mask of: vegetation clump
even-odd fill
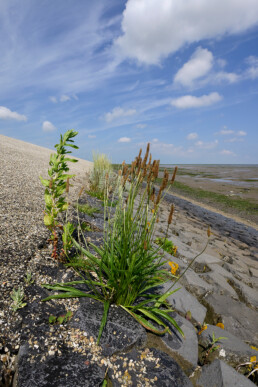
[[[66,157],[66,155],[72,152],[66,149],[66,147],[71,147],[78,150],[78,146],[74,145],[74,140],[73,139],[78,133],[71,129],[67,131],[64,135],[60,135],[60,143],[55,145],[56,153],[51,154],[49,163],[50,167],[48,170],[49,179],[43,179],[40,175],[40,179],[45,189],[44,197],[45,201],[45,210],[44,223],[51,232],[51,241],[53,245],[53,251],[52,256],[57,259],[57,252],[58,236],[57,229],[62,229],[62,225],[59,224],[59,216],[63,211],[67,211],[69,204],[65,194],[69,193],[69,181],[74,175],[68,174],[69,168],[67,162],[77,162],[78,160]],[[67,250],[68,245],[64,245],[64,249]],[[67,229],[71,230],[71,226],[67,226]]]
[[[172,310],[166,299],[177,290],[169,289],[163,296],[157,292],[158,287],[169,281],[174,280],[175,276],[164,268],[165,259],[159,253],[161,247],[154,247],[154,232],[158,217],[159,206],[167,188],[175,180],[175,172],[170,181],[168,172],[164,171],[162,183],[156,194],[154,184],[159,172],[159,161],[154,160],[152,164],[148,144],[145,157],[141,157],[142,150],[129,167],[123,162],[122,169],[118,171],[115,189],[110,193],[109,173],[105,173],[104,208],[104,219],[108,220],[104,223],[103,244],[100,248],[90,242],[90,248],[94,250],[94,255],[87,247],[83,246],[73,239],[73,243],[80,253],[86,257],[88,270],[82,280],[70,283],[53,285],[45,284],[46,288],[64,292],[46,298],[45,300],[68,297],[89,297],[104,303],[104,310],[98,338],[99,343],[106,322],[109,308],[112,303],[118,305],[131,315],[147,329],[158,334],[170,333],[168,323],[172,324],[183,336],[182,331],[170,314]],[[80,283],[84,283],[91,287],[91,293],[82,292],[74,287]],[[116,192],[118,201],[114,213],[107,204],[114,199],[114,192]],[[168,220],[168,227],[172,221],[171,211]],[[147,186],[143,189],[142,182],[146,179]],[[130,187],[128,192],[124,191],[127,183]]]

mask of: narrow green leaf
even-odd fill
[[[166,312],[165,310],[161,310],[157,308],[156,310],[155,308],[155,313],[158,314],[171,323],[180,333],[184,338],[184,334],[183,332],[175,320],[167,313]]]
[[[157,307],[161,304],[171,295],[177,291],[181,289],[182,288],[178,288],[174,290],[169,292],[164,293],[157,301],[155,305],[155,307]]]

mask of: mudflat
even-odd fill
[[[218,211],[244,222],[255,227],[258,225],[258,165],[218,165],[178,165],[178,169],[176,181],[173,187],[173,194],[188,198],[192,201],[196,202],[208,207],[214,211]],[[174,166],[170,165],[163,165],[162,168],[166,168],[172,170]]]

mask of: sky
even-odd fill
[[[93,0],[41,0],[0,0],[0,134],[25,141],[52,149],[59,140],[59,135],[70,128],[79,132],[75,140],[80,149],[73,155],[88,160],[92,160],[92,151],[108,154],[113,163],[130,162],[150,141],[152,156],[163,164],[258,164],[258,0]]]

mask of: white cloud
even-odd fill
[[[219,58],[218,60],[217,58],[217,64],[220,65],[218,66],[222,68],[226,66],[227,62],[226,60]]]
[[[223,98],[217,92],[213,92],[208,95],[204,95],[200,97],[192,96],[193,95],[188,95],[174,99],[171,101],[171,105],[181,109],[192,108],[196,108],[200,107],[209,106],[221,100]]]
[[[57,103],[58,102],[56,97],[54,96],[50,96],[49,99],[52,103]]]
[[[196,133],[189,133],[187,136],[187,140],[194,140],[198,138],[198,134]]]
[[[218,74],[214,74],[215,81],[216,80],[220,82],[225,81],[226,81],[230,83],[234,83],[238,81],[240,78],[241,77],[237,74],[236,73],[220,72],[216,73]]]
[[[136,110],[133,109],[125,110],[123,108],[119,107],[115,107],[112,111],[105,114],[105,118],[106,122],[111,122],[116,119],[124,117],[132,116],[132,115],[136,114]]]
[[[245,136],[248,134],[244,131],[238,131],[236,134],[236,135],[241,136]]]
[[[147,125],[148,124],[138,124],[137,123],[136,128],[140,129],[144,129]]]
[[[224,150],[221,151],[220,154],[225,155],[231,156],[235,155],[235,153],[229,150],[224,149]]]
[[[120,137],[122,138],[118,139],[118,142],[123,143],[127,143],[131,142],[131,139],[127,137]]]
[[[241,142],[245,141],[241,138],[237,137],[233,137],[233,138],[228,139],[223,142],[225,142],[232,143],[237,142]]]
[[[56,129],[56,127],[49,121],[44,121],[42,125],[42,127],[43,131],[48,132],[55,131]]]
[[[243,137],[247,135],[248,134],[244,131],[240,131],[242,130],[237,131],[237,132],[233,130],[227,129],[226,125],[224,128],[225,129],[219,130],[221,131],[214,133],[217,135],[224,135],[222,136],[227,135],[225,136],[233,134],[236,136]],[[228,142],[232,142],[239,141],[235,138],[231,138],[233,139],[228,140]]]
[[[225,128],[215,134],[224,135],[229,135],[235,133],[233,130],[227,129],[225,126]]]
[[[181,84],[185,86],[191,86],[194,80],[198,79],[202,77],[208,73],[211,69],[213,64],[213,56],[211,52],[204,48],[198,47],[191,57],[189,61],[184,64],[183,67],[179,69],[174,78],[174,81]]]
[[[197,141],[195,144],[198,148],[203,149],[211,149],[215,148],[218,144],[218,140],[213,141],[215,142],[209,142]]]
[[[246,77],[249,78],[254,79],[258,77],[258,57],[253,56],[249,56],[246,61],[249,65],[249,67],[246,72]]]
[[[160,141],[156,138],[155,138],[151,140],[153,141],[151,142],[156,143]]]
[[[89,134],[88,137],[89,138],[91,139],[96,138],[96,135],[93,135]]]
[[[226,34],[234,34],[242,32],[257,24],[258,20],[258,4],[257,0],[193,0],[189,1],[185,0],[177,1],[179,0],[128,0],[123,14],[122,27],[123,34],[116,41],[116,45],[121,49],[124,56],[134,58],[142,62],[149,64],[157,64],[162,57],[166,57],[185,45],[206,39],[220,37]]]
[[[6,107],[2,106],[0,106],[0,119],[5,119],[3,120],[11,119],[19,121],[27,121],[27,117],[16,112],[11,111],[11,110]]]
[[[66,102],[70,100],[71,98],[67,95],[61,95],[60,100],[60,102]]]

